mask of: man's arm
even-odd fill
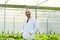
[[[31,33],[33,33],[37,32],[38,29],[39,31],[39,26],[36,20],[34,22],[34,27],[33,25],[34,29],[34,31],[33,29]]]

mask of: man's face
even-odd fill
[[[31,14],[30,11],[27,10],[25,13],[26,16],[29,17],[30,17]]]

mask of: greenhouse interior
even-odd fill
[[[27,7],[31,12],[31,16],[36,19],[39,25],[39,28],[40,30],[39,30],[39,33],[37,33],[38,34],[40,33],[40,35],[43,35],[44,34],[45,35],[45,34],[49,34],[50,35],[50,33],[54,36],[54,34],[57,34],[55,36],[57,36],[60,35],[60,0],[0,0],[0,38],[1,38],[1,35],[3,33],[4,36],[6,36],[7,34],[11,34],[12,33],[17,35],[17,32],[19,34],[21,33],[21,29],[22,29],[23,24],[26,18],[26,16],[25,16],[25,11]],[[36,40],[38,40],[39,39],[39,40],[47,40],[47,39],[39,39],[39,38],[36,38]],[[56,39],[52,39],[52,38],[50,38],[51,40],[59,40],[56,38]],[[8,39],[8,40],[13,40],[12,38],[11,39]],[[58,37],[60,39],[60,36]],[[0,39],[0,40],[2,40],[2,39]],[[4,38],[3,40],[5,40]],[[8,33],[6,34],[6,33]],[[4,34],[5,34],[5,35]],[[19,37],[18,37],[19,38]],[[7,40],[7,39],[6,39]],[[18,40],[18,39],[17,39]],[[21,40],[21,39],[20,39]],[[23,39],[22,39],[23,40]],[[34,40],[34,39],[33,39]]]

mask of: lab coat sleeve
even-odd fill
[[[36,20],[34,22],[34,27],[33,25],[34,28],[31,33],[33,33],[33,34],[39,30],[39,26]]]

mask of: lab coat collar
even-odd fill
[[[33,17],[31,17],[28,22],[29,23],[32,18]],[[27,20],[26,18],[26,22],[27,24]]]

